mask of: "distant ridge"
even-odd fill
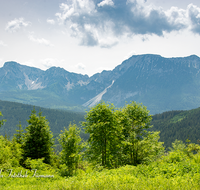
[[[4,100],[29,104],[50,108],[69,109],[71,110],[82,111],[89,106],[93,106],[101,100],[107,101],[113,103],[118,107],[123,106],[125,102],[134,101],[142,103],[150,110],[152,114],[173,110],[186,110],[196,108],[200,106],[200,57],[193,55],[187,57],[165,58],[159,55],[145,54],[143,55],[134,55],[120,64],[111,71],[103,71],[92,76],[83,75],[69,72],[59,67],[52,67],[44,71],[37,68],[25,66],[15,62],[6,62],[0,70],[0,99]]]

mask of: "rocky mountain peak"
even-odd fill
[[[19,63],[12,61],[8,61],[10,62],[5,62],[3,66],[4,68],[9,67],[15,67],[21,65]]]
[[[77,106],[78,105],[94,105],[101,100],[111,102],[118,106],[123,106],[125,102],[134,101],[143,103],[152,113],[158,113],[169,110],[176,109],[191,109],[200,106],[200,57],[193,55],[187,57],[169,58],[165,58],[159,55],[145,54],[147,55],[134,55],[110,71],[103,71],[90,77],[83,75],[69,72],[62,68],[58,67],[51,67],[45,71],[32,67],[25,66],[15,62],[6,62],[2,68],[0,68],[0,99],[5,100],[23,101],[23,103],[38,105],[46,107],[63,108],[69,105]]]

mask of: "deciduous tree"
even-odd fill
[[[87,151],[91,160],[96,163],[100,163],[104,167],[109,167],[114,164],[116,157],[115,157],[119,150],[120,149],[119,144],[118,138],[120,134],[121,133],[119,128],[118,128],[116,116],[115,112],[115,108],[113,104],[106,104],[105,102],[101,102],[94,107],[90,109],[91,110],[87,112],[86,118],[85,116],[86,121],[81,124],[85,127],[85,131],[90,134],[89,141],[88,139],[89,147]]]
[[[142,148],[141,146],[141,142],[148,133],[145,129],[148,129],[150,126],[150,122],[152,118],[145,106],[142,105],[135,102],[131,102],[130,104],[126,104],[121,110],[120,116],[119,119],[120,124],[123,128],[123,134],[124,138],[123,145],[124,143],[123,151],[126,156],[127,160],[126,159],[127,164],[137,165],[139,161],[139,155],[138,155]]]
[[[69,130],[66,129],[66,127],[64,131],[61,135],[60,133],[59,143],[60,143],[62,147],[61,156],[61,163],[67,166],[66,170],[65,175],[69,175],[69,176],[73,175],[74,170],[76,172],[77,167],[80,160],[80,153],[83,147],[82,143],[81,142],[82,140],[80,136],[80,131],[77,127],[76,124],[72,125],[70,123],[69,128]]]
[[[120,165],[125,165],[127,164],[136,165],[140,163],[148,162],[152,160],[158,156],[164,149],[161,142],[158,142],[159,138],[159,132],[150,132],[146,130],[150,127],[151,116],[146,108],[141,104],[134,102],[127,104],[122,108],[116,110],[113,104],[110,105],[102,102],[89,110],[85,118],[87,122],[83,122],[86,132],[90,134],[89,141],[89,148],[87,149],[88,157],[92,160],[97,163],[101,163],[102,166],[107,167],[116,167]]]

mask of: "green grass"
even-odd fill
[[[54,175],[54,178],[36,178],[31,176],[34,174],[29,171],[29,177],[25,178],[14,178],[6,177],[0,178],[0,189],[5,190],[9,189],[22,190],[65,190],[122,190],[126,189],[131,190],[142,190],[146,189],[155,190],[162,189],[171,190],[196,190],[200,189],[200,173],[199,160],[197,163],[193,160],[186,160],[181,162],[173,163],[169,162],[169,160],[160,160],[162,161],[155,162],[149,165],[127,166],[121,167],[117,169],[104,169],[100,171],[93,169],[89,168],[85,171],[81,170],[78,170],[76,175],[72,177],[62,177],[55,171],[39,171],[36,173],[46,175],[50,173]],[[3,172],[3,174],[8,176],[8,173]],[[25,170],[22,171],[25,173]]]

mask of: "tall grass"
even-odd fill
[[[76,175],[72,177],[61,177],[58,172],[54,171],[37,171],[37,174],[44,175],[50,174],[55,176],[52,178],[39,178],[31,177],[32,173],[28,178],[12,178],[6,177],[0,178],[0,189],[5,190],[9,189],[16,190],[59,190],[122,190],[126,189],[131,190],[133,189],[140,190],[148,189],[153,190],[163,189],[170,190],[170,189],[175,190],[200,190],[200,167],[199,163],[194,159],[192,159],[174,163],[167,160],[162,159],[162,160],[152,163],[149,165],[127,166],[121,167],[117,169],[112,169],[110,170],[104,169],[100,171],[93,169],[89,167],[84,171],[82,170],[78,170]],[[8,175],[8,173],[2,172],[3,175]],[[25,170],[22,171],[25,173]]]

